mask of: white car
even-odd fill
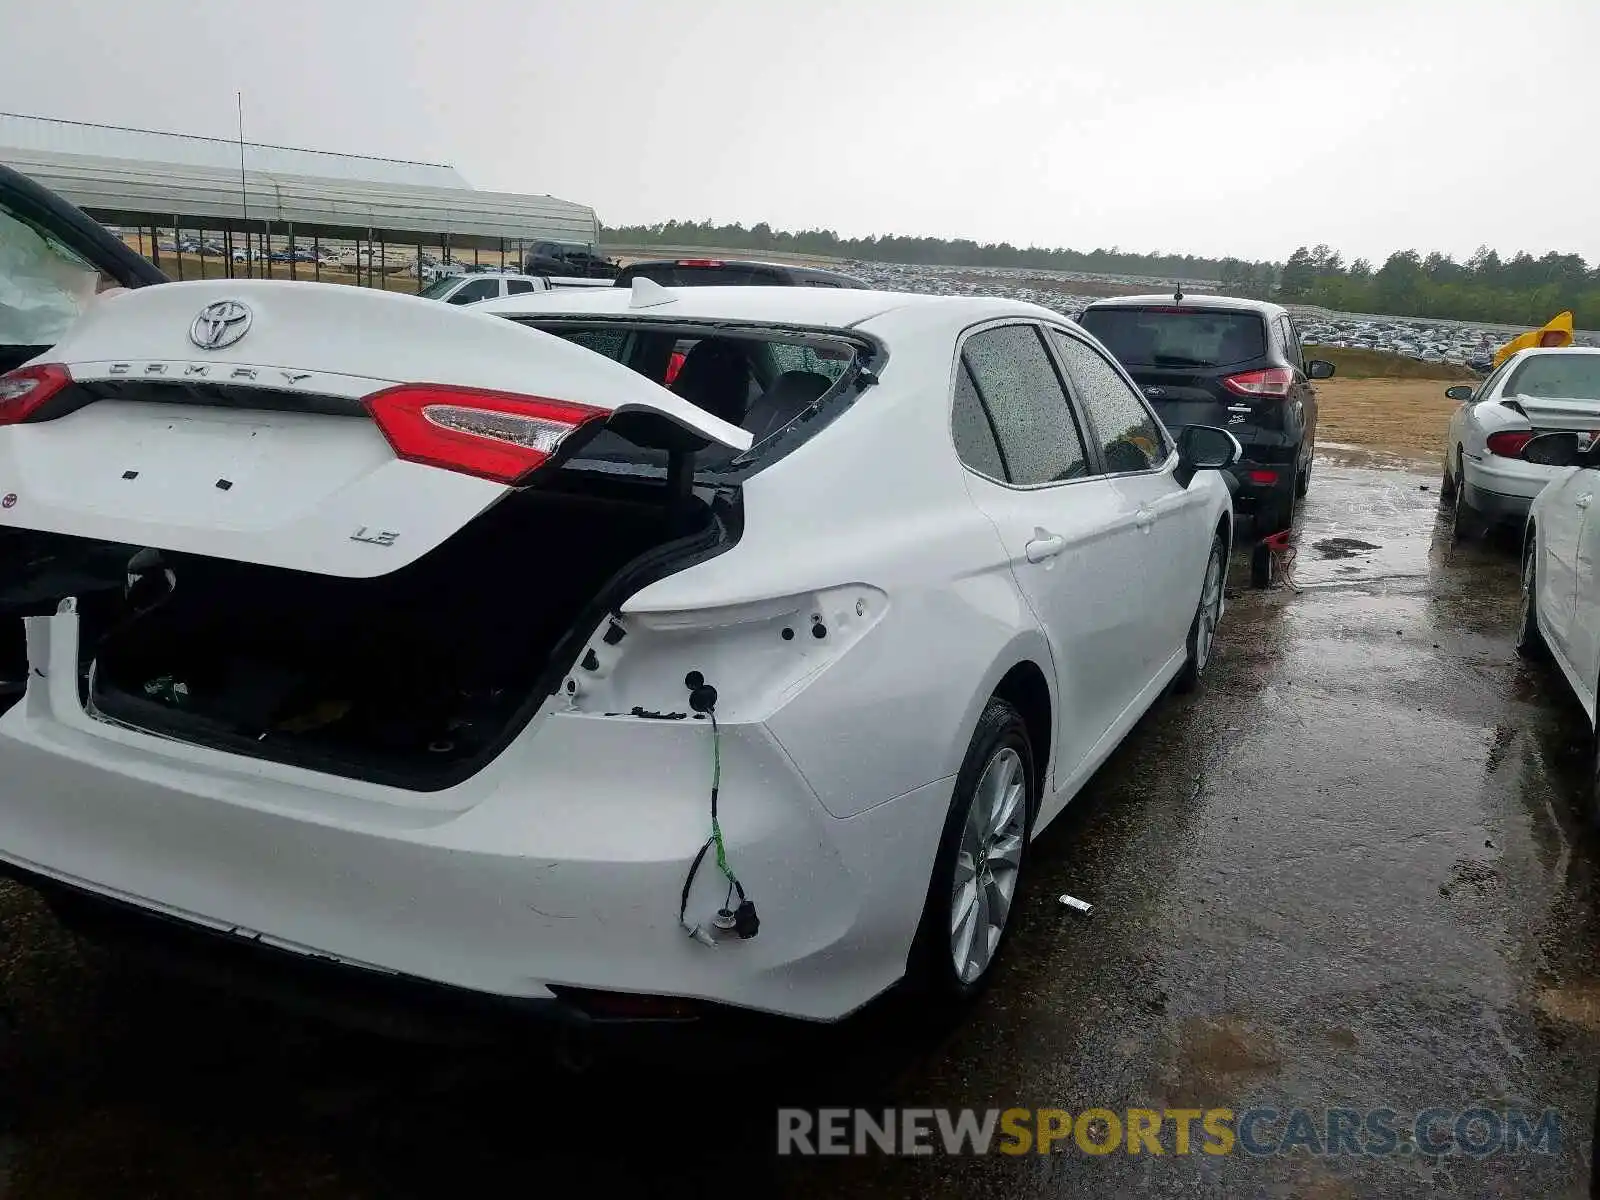
[[[1525,453],[1547,466],[1554,476],[1531,503],[1523,538],[1522,593],[1517,648],[1528,659],[1554,659],[1595,729],[1597,722],[1597,694],[1600,690],[1600,502],[1600,442],[1569,432],[1541,436],[1529,443]],[[1598,735],[1590,747],[1595,759],[1589,773],[1591,818],[1600,823],[1600,739]]]
[[[1600,348],[1531,348],[1512,355],[1475,388],[1466,384],[1449,387],[1444,394],[1462,403],[1449,419],[1441,499],[1452,506],[1453,529],[1457,537],[1476,536],[1495,524],[1522,524],[1531,503],[1558,471],[1550,466],[1527,462],[1521,452],[1535,434],[1555,431],[1600,432]]]
[[[0,380],[0,534],[26,549],[7,551],[0,610],[27,614],[28,691],[0,720],[0,864],[73,907],[110,901],[247,943],[280,962],[302,959],[592,1015],[676,1015],[690,999],[824,1021],[842,1017],[904,977],[957,1001],[986,981],[1027,862],[1025,851],[1168,685],[1192,688],[1211,657],[1233,527],[1223,469],[1239,454],[1227,431],[1193,427],[1178,448],[1101,345],[1053,311],[1009,300],[783,288],[607,288],[504,299],[495,315],[372,290],[219,279],[149,288],[97,305],[47,357]],[[672,391],[655,382],[688,342]]]
[[[422,298],[454,305],[466,305],[509,296],[572,288],[611,287],[612,281],[524,275],[492,270],[441,276],[423,288],[419,294]]]

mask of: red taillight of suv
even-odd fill
[[[0,376],[0,425],[23,423],[34,417],[50,399],[72,383],[72,378],[66,367],[54,364],[18,368]]]
[[[1506,431],[1489,435],[1486,440],[1486,445],[1489,452],[1498,456],[1511,458],[1518,457],[1535,435],[1530,431]]]
[[[366,396],[364,405],[400,459],[510,484],[518,484],[545,462],[585,423],[607,417],[606,410],[552,399],[438,385],[405,384]]]
[[[1286,398],[1294,381],[1295,374],[1292,369],[1275,367],[1227,376],[1221,380],[1224,387],[1236,394],[1251,398]]]

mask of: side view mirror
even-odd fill
[[[1584,465],[1588,458],[1588,447],[1576,432],[1555,432],[1534,436],[1524,447],[1519,457],[1528,462],[1540,465],[1562,467]]]
[[[1336,372],[1336,365],[1325,360],[1311,359],[1306,364],[1306,373],[1311,380],[1323,380],[1333,377]]]
[[[1448,398],[1455,401],[1464,403],[1471,400],[1476,390],[1471,384],[1456,384],[1446,389],[1444,394]]]
[[[1221,427],[1192,425],[1183,429],[1177,440],[1178,464],[1175,475],[1180,486],[1187,487],[1197,472],[1203,470],[1226,470],[1238,462],[1243,456],[1242,447],[1232,433]]]

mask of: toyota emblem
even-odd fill
[[[1164,388],[1157,386],[1148,386],[1142,389],[1144,393],[1148,398],[1155,399],[1159,399],[1164,397],[1166,393]]]
[[[0,507],[7,509],[12,508],[17,502],[18,496],[14,493],[7,493],[0,501]]]
[[[239,301],[225,300],[206,305],[194,320],[189,331],[190,340],[201,349],[212,350],[224,348],[238,342],[248,331],[252,322],[252,311]]]

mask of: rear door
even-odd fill
[[[1302,440],[1304,464],[1312,459],[1318,412],[1316,390],[1305,370],[1305,352],[1292,318],[1285,315],[1278,317],[1283,343],[1284,362],[1288,363],[1294,374],[1288,399],[1292,418],[1304,432]]]
[[[1260,401],[1233,393],[1223,385],[1223,378],[1274,365],[1268,350],[1268,331],[1262,316],[1253,310],[1211,309],[1188,303],[1139,307],[1116,305],[1085,310],[1079,323],[1105,345],[1133,379],[1167,428],[1175,435],[1191,423],[1227,427],[1247,445]]]
[[[331,575],[367,577],[390,573],[434,548],[558,455],[626,416],[631,439],[690,440],[743,451],[752,438],[629,369],[568,341],[497,317],[373,290],[276,281],[215,280],[141,289],[94,306],[50,353],[51,362],[8,375],[0,405],[0,526],[174,550]]]
[[[1170,437],[1114,363],[1083,339],[1058,328],[1052,330],[1055,346],[1065,366],[1075,397],[1086,414],[1120,512],[1132,508],[1137,535],[1129,548],[1136,561],[1129,565],[1141,582],[1138,597],[1145,629],[1137,647],[1142,675],[1151,679],[1185,643],[1199,597],[1203,572],[1212,540],[1205,494],[1181,486],[1175,478],[1176,458]]]
[[[1139,664],[1143,629],[1135,564],[1138,532],[1132,506],[1103,475],[1078,425],[1040,326],[1030,323],[1002,323],[975,328],[964,337],[957,357],[952,422],[957,450],[968,469],[968,489],[975,503],[995,524],[1017,585],[1044,631],[1053,659],[1057,686],[1056,787],[1065,784],[1143,686]]]

